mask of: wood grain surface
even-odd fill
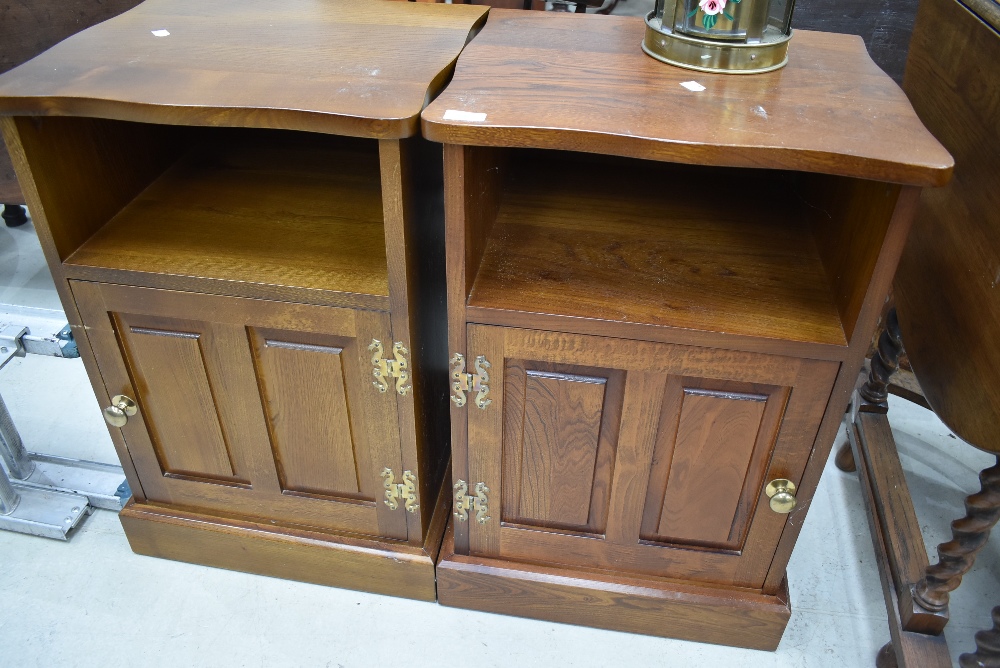
[[[858,179],[832,178],[816,175],[805,175],[799,197],[805,205],[803,209],[815,236],[815,243],[826,270],[841,317],[844,333],[853,343],[856,325],[869,297],[869,283],[876,269],[881,249],[886,240],[894,209],[900,196],[901,188],[890,184]]]
[[[419,112],[444,84],[456,58],[475,27],[483,20],[489,8],[366,0],[289,0],[278,3],[267,0],[148,0],[138,7],[65,41],[40,56],[0,77],[0,113],[7,115],[77,115],[172,124],[289,128],[368,137],[404,137],[417,133]],[[156,30],[167,30],[169,36],[154,36]]]
[[[744,491],[744,482],[752,468],[750,464],[768,396],[689,388],[685,388],[683,401],[677,421],[678,425],[660,518],[656,532],[658,538],[664,542],[724,545],[730,542],[730,537]],[[765,448],[774,437],[774,433],[765,435]],[[753,471],[752,478],[759,478],[758,471]]]
[[[808,209],[793,195],[798,186],[788,174],[666,165],[645,161],[601,158],[584,154],[513,150],[501,204],[467,303],[471,308],[560,315],[580,319],[603,320],[829,346],[845,346],[847,342],[827,276],[809,226],[805,224]]]
[[[277,528],[272,525],[215,516],[131,501],[119,514],[131,548],[139,554],[264,575],[433,602],[436,598],[435,567],[450,510],[450,489],[446,481],[436,495],[426,538],[416,546],[392,541],[372,541],[299,529]]]
[[[386,466],[401,472],[398,424],[384,415],[396,416],[396,393],[379,393],[371,386],[371,365],[367,345],[374,338],[388,341],[389,319],[386,313],[70,281],[108,393],[132,396],[140,410],[120,429],[149,501],[224,515],[272,521],[278,524],[404,540],[408,535],[404,510],[393,511],[381,502],[381,471]],[[341,348],[346,363],[340,378],[327,379],[327,385],[339,384],[343,392],[320,392],[312,375],[303,373],[294,379],[276,377],[253,343],[262,333],[265,340],[313,348],[309,354],[321,357],[315,346]],[[300,466],[331,466],[322,451],[342,447],[333,460],[345,463],[348,469],[327,477],[322,489],[302,488]],[[324,423],[308,419],[314,411],[324,415],[346,413],[351,427],[347,439],[324,440]],[[165,360],[163,348],[151,348],[144,339],[182,341],[188,354]],[[287,435],[306,439],[311,449],[319,449],[305,461],[288,450]],[[348,480],[346,488],[333,489],[333,479]],[[290,416],[277,415],[276,409],[293,406]]]
[[[164,475],[221,482],[250,483],[236,475],[229,446],[222,430],[204,357],[205,348],[214,345],[211,331],[201,323],[119,314],[116,327],[123,348],[128,350],[128,357],[136,385],[142,388],[141,400],[159,465]]]
[[[445,260],[446,270],[448,354],[467,351],[466,303],[482,258],[490,229],[494,222],[501,195],[501,173],[497,161],[503,158],[502,152],[489,148],[444,145],[443,150],[443,176],[445,227]],[[455,480],[471,480],[467,448],[468,422],[465,410],[452,405],[450,409],[450,428],[452,459],[452,473]],[[454,528],[455,541],[461,552],[467,553],[469,547],[468,524],[463,522]]]
[[[470,554],[536,564],[547,564],[760,589],[770,566],[776,544],[788,517],[771,512],[763,489],[766,481],[783,476],[796,481],[805,465],[840,364],[784,357],[471,324],[468,335],[470,353],[485,354],[491,363],[490,386],[494,402],[485,410],[467,410],[469,473],[473,482],[483,481],[490,488],[491,522],[469,524]],[[596,453],[592,444],[597,421],[581,417],[581,409],[597,403],[592,393],[565,392],[528,403],[525,391],[506,384],[522,382],[525,369],[539,369],[548,374],[608,380]],[[685,388],[689,394],[761,397],[765,406],[756,424],[743,426],[742,443],[721,443],[712,431],[734,428],[702,406],[683,406]],[[542,429],[530,413],[542,409],[559,417]],[[691,454],[706,441],[719,447],[702,460]],[[702,420],[707,434],[681,433],[676,424],[695,426]],[[656,534],[662,513],[670,513],[666,536]],[[730,487],[724,495],[715,494],[715,480]],[[572,425],[561,421],[576,415]]]
[[[913,505],[889,422],[885,413],[860,411],[853,425],[848,426],[849,445],[853,447],[862,461],[856,462],[869,505],[870,523],[878,561],[885,561],[885,572],[895,593],[898,617],[895,621],[905,631],[935,635],[942,633],[948,621],[949,610],[933,612],[921,606],[914,596],[914,588],[924,576],[929,563],[925,543]]]
[[[992,1],[973,4],[982,10],[982,18],[954,0],[924,0],[919,11],[904,85],[923,121],[956,157],[956,176],[946,188],[922,192],[915,222],[893,285],[903,343],[925,398],[938,416],[961,438],[985,451],[1000,452],[1000,348],[996,345],[1000,330],[1000,194],[995,178],[1000,171],[1000,81],[992,64],[1000,59],[1000,12]]]
[[[171,281],[178,277],[213,279],[226,283],[305,288],[309,290],[373,296],[375,300],[359,297],[362,305],[385,305],[389,293],[378,150],[376,141],[310,136],[302,133],[216,130],[211,134],[194,133],[177,139],[191,147],[189,151],[65,260],[69,272],[77,267],[162,275]]]
[[[938,616],[936,625],[927,625],[930,615],[925,611],[915,617],[912,613],[920,609],[914,604],[910,585],[923,574],[927,559],[919,524],[915,517],[889,424],[884,414],[860,413],[858,421],[846,427],[857,465],[861,491],[875,552],[875,563],[878,569],[887,610],[891,642],[880,651],[876,666],[887,667],[895,665],[907,668],[945,668],[952,665],[945,636],[940,630],[947,621],[947,615]],[[909,630],[904,619],[913,625]]]
[[[505,560],[455,554],[453,535],[454,521],[450,519],[437,566],[438,600],[443,605],[628,632],[768,650],[776,649],[791,613],[786,583],[776,595],[764,595],[757,592],[695,586],[666,580],[644,579],[511,562]]]
[[[567,367],[508,358],[504,370],[505,412],[503,446],[507,470],[504,476],[504,522],[531,526],[570,529],[587,533],[604,534],[606,526],[621,408],[623,373],[595,368]]]
[[[742,76],[700,73],[669,66],[648,57],[638,47],[645,27],[641,18],[491,9],[489,23],[463,53],[450,86],[422,113],[424,136],[442,143],[557,148],[701,164],[792,169],[919,185],[939,185],[947,181],[953,164],[950,156],[924,128],[899,87],[871,61],[859,37],[798,30],[790,45],[788,66],[773,73]],[[482,121],[445,120],[447,110],[487,114]],[[706,87],[703,92],[689,91],[679,84],[693,80]]]
[[[369,379],[363,376],[359,378],[342,340],[338,337],[252,328],[250,335],[261,400],[267,422],[275,464],[283,493],[373,500],[377,493],[371,473],[373,466],[367,439],[354,433],[365,426],[360,408],[352,403],[351,381],[357,379],[363,386]],[[323,382],[302,382],[306,378],[322,378]]]

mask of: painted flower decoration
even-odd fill
[[[731,22],[735,18],[729,13],[725,11],[727,3],[737,4],[742,0],[700,0],[698,6],[693,9],[688,15],[689,18],[694,16],[698,13],[699,9],[703,12],[702,23],[706,30],[711,30],[715,25],[720,14]]]
[[[726,0],[701,0],[699,6],[706,15],[717,15],[725,9],[726,4]]]

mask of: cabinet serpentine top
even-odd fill
[[[683,163],[800,170],[921,186],[943,185],[951,175],[952,157],[926,130],[901,89],[871,61],[859,36],[795,30],[786,67],[763,75],[708,74],[665,65],[640,51],[645,23],[634,17],[542,13],[493,9],[483,30],[463,51],[450,84],[422,113],[424,137],[451,144],[531,147],[583,151]]]
[[[467,5],[457,6],[375,0],[147,0],[138,7],[65,40],[48,51],[0,77],[0,115],[72,115],[169,124],[279,128],[381,138],[400,138],[418,133],[419,112],[444,84],[458,55],[477,26],[485,19],[488,7]]]

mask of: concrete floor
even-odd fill
[[[875,652],[889,638],[884,608],[857,479],[836,470],[831,461],[816,495],[788,570],[794,614],[776,654],[619,633],[450,609],[434,605],[134,556],[113,513],[99,510],[65,543],[0,531],[0,667],[105,666],[276,666],[349,668],[390,664],[414,668],[449,665],[480,668],[515,666],[735,666],[768,665],[815,667],[872,666]],[[115,453],[80,361],[33,357],[14,360],[0,372],[0,390],[29,450],[114,463]],[[948,534],[949,522],[963,512],[963,496],[978,489],[977,472],[993,460],[959,441],[930,413],[893,397],[890,414],[927,543],[935,545]],[[57,299],[30,224],[13,230],[0,225],[0,302],[58,308]],[[952,599],[952,620],[946,633],[954,656],[973,649],[973,632],[989,625],[989,609],[1000,601],[996,535],[980,555],[977,567]]]

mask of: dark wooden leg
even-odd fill
[[[975,636],[977,650],[973,653],[962,654],[959,658],[960,668],[1000,668],[1000,605],[993,608],[992,613],[993,625],[992,629],[977,632]]]
[[[838,451],[835,458],[835,465],[842,471],[850,473],[856,472],[857,468],[850,442],[848,441],[843,444]]]
[[[888,387],[889,381],[894,372],[898,369],[900,355],[903,350],[896,310],[894,307],[887,312],[884,329],[879,337],[877,353],[872,359],[869,380],[860,388],[859,393],[867,402],[883,406],[887,405]]]
[[[854,401],[860,401],[857,412],[847,426],[870,530],[888,615],[891,643],[882,649],[876,657],[876,665],[884,668],[898,665],[907,668],[950,668],[951,661],[943,632],[948,620],[948,611],[928,611],[914,601],[915,584],[923,578],[929,567],[921,533],[886,413],[856,396]]]
[[[938,546],[939,562],[928,567],[925,575],[915,587],[915,598],[918,603],[929,610],[942,610],[948,606],[949,593],[959,586],[963,577],[974,564],[976,555],[986,542],[993,527],[1000,518],[1000,462],[980,473],[981,491],[966,498],[966,516],[952,523],[952,540]]]
[[[16,227],[24,224],[28,222],[25,208],[23,206],[14,204],[4,204],[3,209],[2,218],[8,227]]]
[[[896,311],[894,306],[887,311],[884,322],[881,327],[876,354],[873,355],[868,379],[858,392],[864,402],[858,409],[863,412],[886,413],[887,409],[888,386],[890,378],[899,367],[899,357],[903,350]],[[845,472],[855,472],[857,468],[850,442],[845,442],[838,451],[835,460],[836,467]]]
[[[880,649],[876,656],[875,668],[897,668],[898,664],[894,647],[891,641]]]

